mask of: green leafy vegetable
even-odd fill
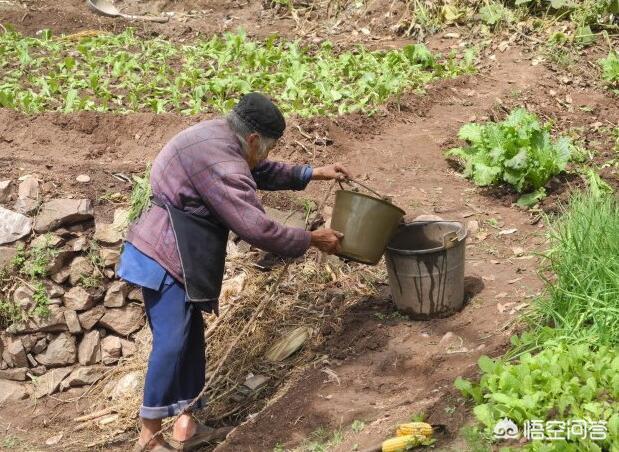
[[[422,43],[387,51],[369,51],[361,46],[351,51],[337,52],[331,43],[325,42],[318,47],[307,47],[298,42],[288,42],[271,37],[263,41],[252,41],[242,32],[230,33],[182,45],[159,38],[149,39],[138,38],[130,29],[117,35],[103,33],[93,36],[51,38],[48,34],[37,37],[28,37],[9,31],[0,34],[0,106],[33,113],[49,110],[68,112],[87,110],[124,112],[145,111],[195,114],[205,111],[224,111],[230,109],[239,96],[251,91],[261,91],[270,94],[284,111],[306,116],[342,114],[355,111],[374,112],[380,104],[408,90],[423,89],[424,85],[436,78],[449,77],[472,71],[472,57],[469,52],[459,61],[454,53],[445,58],[431,53]]]
[[[598,60],[602,70],[602,77],[607,83],[610,88],[617,90],[619,90],[619,55],[617,51],[611,50],[606,58]]]
[[[513,17],[511,11],[502,4],[497,2],[491,2],[480,8],[479,12],[481,20],[488,25],[495,26],[502,22],[510,22]]]
[[[550,178],[564,171],[573,154],[572,142],[564,136],[554,141],[550,134],[550,126],[541,124],[535,115],[523,109],[517,109],[512,111],[504,121],[499,123],[491,122],[483,124],[469,123],[461,128],[458,136],[469,143],[465,148],[455,148],[448,151],[446,156],[460,158],[464,163],[464,175],[481,187],[504,182],[514,187],[518,193],[530,193],[520,200],[521,205],[529,205],[544,196],[543,188]]]
[[[523,450],[534,451],[549,450],[616,450],[619,446],[619,349],[614,347],[602,347],[594,349],[586,345],[570,345],[562,344],[547,348],[537,355],[523,354],[515,364],[482,357],[480,367],[483,373],[479,385],[460,378],[454,384],[463,394],[474,399],[477,404],[474,409],[475,416],[484,427],[486,434],[491,436],[494,428],[501,419],[508,418],[515,422],[522,433],[525,421],[537,420],[560,421],[581,420],[606,421],[608,433],[606,440],[594,441],[587,437],[575,437],[568,440],[557,440],[549,441],[535,440],[524,445]]]

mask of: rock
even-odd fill
[[[28,362],[25,349],[22,342],[19,338],[13,338],[9,343],[6,349],[4,355],[9,359],[5,359],[8,365],[13,368],[28,367]]]
[[[83,277],[87,277],[92,275],[94,268],[90,260],[83,256],[79,256],[74,258],[70,265],[69,276],[69,283],[74,286],[80,282]]]
[[[424,214],[417,216],[413,221],[441,221],[444,219],[441,217],[436,215],[428,214]]]
[[[0,370],[0,379],[10,380],[17,381],[25,381],[26,377],[26,373],[28,369],[25,367],[20,368],[15,368],[3,370]]]
[[[245,386],[252,391],[255,391],[263,387],[270,379],[270,377],[262,375],[253,375],[245,380],[244,385]]]
[[[60,284],[64,283],[68,278],[69,276],[70,269],[68,265],[73,258],[75,253],[69,250],[61,250],[54,256],[53,256],[47,268],[52,280],[57,283]]]
[[[0,203],[6,203],[10,201],[12,188],[12,181],[10,180],[2,180],[4,181],[0,181]]]
[[[467,230],[469,234],[475,234],[479,229],[479,222],[476,220],[470,220],[467,224]]]
[[[129,211],[126,209],[116,209],[114,213],[114,218],[113,223],[109,224],[105,223],[96,223],[95,230],[94,239],[100,242],[110,245],[119,245],[124,236],[124,232],[128,223],[128,217]]]
[[[41,186],[41,190],[43,194],[48,194],[53,192],[51,191],[55,191],[58,186],[53,182],[51,181],[46,181],[48,182],[44,182]]]
[[[39,183],[37,179],[29,175],[24,177],[18,187],[18,199],[22,199],[29,198],[35,200],[39,199]]]
[[[37,208],[39,204],[39,183],[37,179],[31,176],[27,176],[20,184],[18,188],[18,198],[14,206],[16,211],[23,214],[29,214],[34,212]]]
[[[28,362],[29,362],[31,367],[35,367],[40,364],[35,360],[35,359],[32,354],[28,353],[27,356]]]
[[[10,265],[17,254],[17,248],[8,246],[0,246],[0,270]]]
[[[123,238],[123,233],[117,226],[113,224],[97,223],[95,227],[95,233],[93,238],[98,241],[109,245],[113,245],[120,244]]]
[[[442,337],[438,344],[445,352],[464,351],[463,344],[463,339],[452,332],[447,332]]]
[[[81,327],[85,330],[90,330],[103,316],[105,312],[105,307],[99,305],[85,312],[79,313],[78,316]]]
[[[499,236],[510,235],[515,233],[518,231],[517,228],[509,228],[511,229],[507,229],[501,230],[498,234]]]
[[[64,225],[68,225],[93,219],[94,210],[91,201],[87,199],[55,199],[43,204],[37,217],[34,228],[36,232],[40,233],[54,230]]]
[[[85,174],[81,174],[76,177],[76,181],[80,183],[89,183],[91,180],[90,176],[89,176]]]
[[[122,230],[127,226],[129,222],[128,218],[129,216],[129,209],[123,208],[118,208],[114,210],[113,219],[113,224],[118,228]]]
[[[49,298],[48,303],[48,305],[55,305],[59,306],[59,307],[63,305],[63,301],[61,297],[57,297],[53,298]]]
[[[32,227],[32,221],[26,216],[16,212],[0,207],[0,245],[11,243],[16,241],[30,234]]]
[[[46,280],[45,284],[48,296],[51,298],[57,298],[61,297],[65,294],[65,290],[60,285],[52,283],[53,282],[47,281]]]
[[[110,286],[107,291],[103,303],[105,307],[113,307],[117,308],[122,307],[126,304],[127,300],[127,295],[129,291],[129,285],[122,281],[114,281]]]
[[[142,385],[142,374],[138,371],[133,371],[123,376],[118,382],[115,386],[112,391],[112,399],[116,400],[130,397],[139,393]]]
[[[33,299],[34,291],[29,286],[22,285],[17,288],[13,294],[13,301],[25,311],[29,311],[35,304]]]
[[[0,380],[0,405],[7,401],[13,401],[25,399],[28,397],[28,393],[24,384],[16,383],[11,381],[5,380]]]
[[[77,252],[82,252],[87,250],[88,248],[88,241],[86,237],[82,236],[69,241],[67,245],[72,251]]]
[[[83,311],[87,310],[91,308],[95,305],[95,299],[93,295],[80,286],[77,286],[72,288],[64,295],[63,300],[65,306],[69,309],[77,311]]]
[[[79,345],[78,352],[78,360],[81,365],[91,365],[100,362],[102,357],[101,340],[99,331],[93,330],[85,334]]]
[[[78,334],[82,332],[81,326],[76,311],[68,309],[64,313],[65,319],[68,329],[71,334]]]
[[[45,444],[48,446],[54,446],[58,444],[61,440],[63,437],[63,433],[59,433],[59,434],[53,436],[49,438],[45,441]]]
[[[36,360],[47,367],[59,367],[76,363],[77,357],[77,353],[75,337],[67,333],[61,333],[49,343],[46,350],[42,353],[36,355]]]
[[[124,339],[120,339],[122,351],[122,356],[125,357],[129,357],[135,354],[137,350],[135,343],[129,340]]]
[[[119,337],[110,335],[101,340],[101,352],[102,360],[103,364],[108,365],[114,364],[119,360],[122,355],[122,345]]]
[[[14,205],[14,210],[19,213],[26,215],[31,215],[36,211],[39,206],[39,201],[28,198],[22,199],[17,199]]]
[[[72,369],[71,367],[64,367],[51,370],[38,378],[34,384],[35,388],[34,397],[39,398],[55,393],[58,389],[62,381],[71,373]]]
[[[129,292],[128,297],[129,300],[144,303],[142,288],[136,287]]]
[[[33,334],[29,334],[31,335],[26,335],[20,336],[20,339],[23,345],[26,352],[27,353],[31,352],[31,351],[34,347],[38,339],[38,337]]]
[[[37,332],[59,332],[68,330],[64,317],[64,309],[55,305],[49,305],[50,315],[45,318],[35,317],[21,322],[15,323],[8,327],[6,331],[10,334],[21,334]]]
[[[64,241],[61,237],[53,234],[43,234],[39,235],[30,242],[30,246],[36,248],[55,248],[62,245]]]
[[[77,387],[94,384],[102,378],[104,373],[104,368],[100,366],[90,366],[86,367],[80,367],[72,371],[70,375],[61,383],[61,388],[65,389],[69,387]]]
[[[114,270],[108,268],[103,270],[105,271],[103,272],[106,278],[111,279],[112,279],[115,277],[115,273]]]
[[[70,270],[67,266],[67,268],[62,269],[50,275],[51,279],[55,282],[59,284],[63,284],[64,283],[68,280],[70,274]]]
[[[47,372],[47,368],[46,367],[42,365],[39,365],[30,369],[30,373],[34,376],[40,376],[46,373]]]
[[[525,250],[524,248],[519,246],[512,247],[512,249],[513,254],[517,257],[520,257],[524,255],[525,254]]]
[[[116,266],[119,261],[120,251],[114,249],[102,248],[100,250],[100,256],[105,267],[112,267]]]
[[[99,322],[104,327],[115,332],[120,335],[127,336],[141,328],[144,324],[144,313],[142,308],[134,304],[131,304],[121,308],[109,308]]]
[[[42,353],[47,347],[47,340],[44,338],[40,338],[33,347],[31,351],[32,353],[37,354]]]

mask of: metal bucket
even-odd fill
[[[331,228],[344,234],[341,245],[342,251],[338,255],[345,258],[366,264],[374,265],[378,263],[391,237],[396,230],[405,213],[402,209],[382,199],[364,194],[346,190],[337,190],[335,197],[335,202],[331,224]]]
[[[464,300],[465,244],[467,233],[465,226],[459,222],[445,221],[420,221],[401,226],[388,244],[386,255],[386,261],[392,296],[397,308],[416,319],[424,319],[449,316],[463,308]]]

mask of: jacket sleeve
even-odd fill
[[[234,232],[245,241],[258,248],[284,256],[296,257],[305,253],[310,245],[311,234],[303,229],[288,227],[274,221],[267,216],[256,194],[256,183],[247,170],[244,171],[233,164],[227,166],[224,162],[211,169],[209,177],[203,177],[198,181],[194,181],[194,185],[199,192],[201,197],[210,210]]]
[[[265,160],[255,167],[251,173],[257,185],[257,189],[270,191],[279,190],[304,190],[312,177],[312,167],[309,165],[291,165],[279,162]]]

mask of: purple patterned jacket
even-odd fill
[[[310,247],[310,233],[302,229],[284,226],[268,218],[256,194],[256,189],[273,190],[303,190],[308,183],[301,176],[304,170],[303,164],[295,166],[265,160],[252,171],[243,155],[241,144],[224,119],[216,119],[201,122],[181,132],[171,139],[154,160],[151,175],[152,193],[173,206],[203,216],[214,215],[241,238],[256,247],[284,256],[301,256]],[[160,263],[173,277],[182,282],[182,270],[174,236],[166,210],[153,204],[129,229],[127,240],[142,252]]]

